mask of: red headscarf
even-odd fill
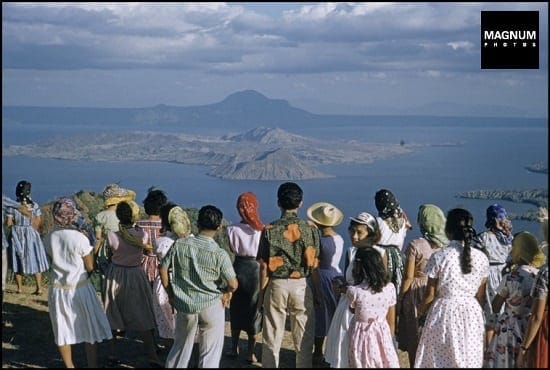
[[[255,195],[251,192],[247,192],[242,194],[238,197],[237,204],[237,209],[242,219],[242,222],[247,224],[257,230],[261,230],[264,228],[264,224],[260,219],[258,213],[258,207],[259,203]]]

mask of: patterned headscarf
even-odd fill
[[[440,248],[448,245],[449,241],[445,233],[445,228],[446,218],[442,210],[438,207],[432,204],[422,204],[419,208],[417,220],[422,236],[426,239],[435,244]]]
[[[486,218],[485,227],[492,231],[496,236],[499,241],[504,244],[510,244],[513,238],[512,233],[512,228],[511,223],[509,230],[505,231],[496,225],[496,220],[503,220],[507,219],[507,214],[506,209],[498,204],[493,204],[487,208],[486,213]]]
[[[56,200],[53,205],[52,211],[55,223],[59,226],[64,228],[77,225],[80,214],[73,200],[67,197],[63,197]]]
[[[401,209],[397,200],[392,192],[386,189],[380,189],[375,195],[375,204],[378,211],[378,215],[387,222],[388,225],[393,232],[398,232],[403,225],[406,221],[402,216],[403,213]]]
[[[181,207],[175,206],[169,211],[168,216],[168,220],[170,225],[171,231],[179,237],[187,236],[190,232],[191,228],[190,222],[187,214]]]
[[[52,210],[54,221],[57,227],[76,230],[84,234],[90,241],[91,245],[95,244],[96,238],[84,221],[84,217],[78,209],[73,199],[66,197],[61,197],[54,202]]]
[[[264,224],[260,219],[258,213],[258,209],[259,203],[255,195],[251,192],[246,192],[241,194],[238,198],[237,203],[237,209],[242,219],[242,222],[249,225],[253,228],[257,230],[261,230],[264,228]]]

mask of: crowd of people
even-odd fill
[[[485,229],[479,234],[473,229],[474,217],[467,209],[455,208],[445,213],[436,204],[420,204],[416,217],[421,236],[405,244],[407,232],[414,227],[392,191],[380,188],[373,196],[376,211],[346,217],[335,204],[319,200],[306,208],[306,219],[297,215],[303,206],[303,189],[294,182],[284,182],[278,187],[275,200],[281,217],[268,223],[261,220],[259,202],[253,192],[242,192],[235,202],[241,221],[222,228],[223,212],[214,205],[200,207],[194,235],[188,214],[159,188],[150,188],[142,204],[146,216],[140,219],[140,206],[135,199],[136,193],[113,182],[103,190],[104,209],[93,217],[93,225],[87,225],[74,200],[66,196],[55,200],[51,211],[56,227],[43,238],[39,234],[42,212],[31,196],[31,184],[23,179],[16,185],[16,201],[2,194],[2,303],[9,266],[15,275],[17,294],[22,294],[22,275],[35,275],[36,294],[42,294],[42,273],[49,272],[48,308],[54,339],[66,368],[75,368],[71,346],[84,342],[87,366],[98,367],[98,342],[109,341],[108,368],[120,364],[120,340],[129,331],[137,333],[143,344],[143,354],[151,367],[182,368],[190,367],[219,368],[222,356],[241,357],[240,332],[246,333],[247,345],[243,357],[248,363],[269,368],[278,368],[284,332],[289,324],[297,368],[325,367],[338,368],[400,368],[398,349],[407,352],[410,368],[548,368],[548,268],[547,264],[548,212],[541,208],[542,241],[525,230],[514,233],[506,209],[497,203],[487,207]],[[226,309],[230,317],[231,343],[229,352],[223,353]],[[226,232],[230,250],[221,249],[214,236]],[[347,219],[348,245],[335,228]],[[165,361],[158,355],[161,342],[169,349]]]

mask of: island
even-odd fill
[[[548,168],[547,163],[539,162],[538,163],[534,163],[527,166],[525,168],[529,171],[537,173],[548,174]]]
[[[411,143],[367,143],[354,140],[344,140],[332,139],[328,141],[294,134],[279,128],[258,127],[242,133],[228,134],[221,136],[205,136],[163,132],[131,131],[101,132],[52,137],[37,143],[25,145],[12,145],[3,147],[2,156],[23,156],[72,160],[95,161],[157,161],[210,166],[209,175],[225,179],[244,180],[296,180],[326,178],[333,176],[316,169],[321,165],[346,163],[362,164],[409,153],[416,147],[428,145]]]
[[[479,199],[504,200],[519,203],[526,203],[534,205],[538,207],[536,210],[529,210],[525,213],[521,214],[509,213],[508,218],[531,221],[539,221],[539,208],[548,208],[548,189],[524,189],[508,190],[496,189],[494,190],[479,190],[463,192],[456,195],[456,197],[462,198]]]

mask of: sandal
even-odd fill
[[[250,364],[257,363],[258,361],[255,355],[256,354],[252,354],[252,355],[247,356],[246,361]]]
[[[43,294],[43,291],[41,290],[37,290],[32,294],[35,295],[39,296]]]

